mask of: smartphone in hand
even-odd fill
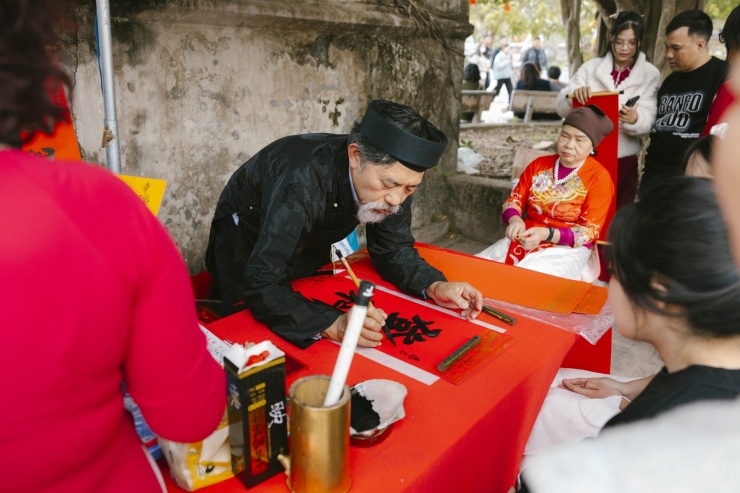
[[[627,107],[631,107],[639,100],[640,96],[641,95],[637,95],[627,100],[625,104]]]

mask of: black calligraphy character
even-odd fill
[[[352,290],[347,294],[340,292],[334,292],[340,298],[334,303],[333,307],[342,310],[347,311],[354,305],[356,298],[356,293]]]
[[[426,342],[425,338],[434,338],[438,336],[441,331],[440,329],[431,329],[430,327],[435,321],[423,321],[418,315],[414,315],[411,320],[400,317],[398,311],[390,314],[386,320],[386,325],[391,331],[390,336],[394,339],[401,337],[403,338],[403,343],[407,345],[411,345],[416,342]]]

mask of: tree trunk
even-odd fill
[[[596,16],[597,30],[597,41],[595,47],[595,56],[603,56],[609,49],[609,43],[608,34],[614,20],[608,17],[617,11],[616,5],[614,0],[605,0],[601,3],[596,3],[597,12]]]
[[[673,17],[675,17],[677,0],[664,0],[663,3],[656,31],[656,40],[652,56],[653,63],[658,67],[664,69],[661,71],[665,71],[665,45],[659,41],[665,41],[665,28]]]
[[[579,24],[581,5],[581,0],[560,0],[561,8],[561,15],[565,27],[566,37],[566,50],[568,55],[569,65],[569,74],[574,74],[583,62],[583,58],[580,47],[580,29]]]

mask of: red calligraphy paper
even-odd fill
[[[511,345],[515,343],[517,339],[507,335],[490,330],[485,330],[480,332],[481,342],[472,350],[465,355],[444,372],[439,372],[436,368],[432,371],[442,378],[452,383],[458,384],[464,380]]]
[[[417,243],[416,248],[422,258],[439,270],[451,281],[467,281],[481,291],[485,297],[532,308],[565,314],[572,313],[593,286],[588,283],[569,280],[483,259],[433,246]],[[357,277],[378,283],[382,280],[375,270],[367,252],[363,249],[347,257]],[[598,305],[598,299],[594,299],[596,306],[589,308],[598,312],[603,304]]]
[[[383,309],[388,315],[386,322],[389,334],[376,349],[404,362],[454,383],[459,383],[511,345],[517,339],[481,326],[481,322],[470,322],[430,303],[412,299],[384,285],[375,290],[372,301],[375,306]],[[353,306],[357,289],[351,279],[340,276],[321,276],[297,281],[292,286],[309,299],[322,302],[347,312]],[[477,333],[485,342],[472,350],[447,372],[438,372],[435,367]],[[487,336],[487,332],[494,332],[494,336]]]
[[[608,298],[608,288],[593,285],[574,309],[575,313],[590,315],[598,315],[606,302]]]

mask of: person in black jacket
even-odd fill
[[[721,84],[725,81],[728,70],[728,63],[710,55],[706,46],[712,33],[712,20],[701,10],[686,10],[675,16],[666,28],[666,58],[672,71],[659,88],[657,98],[657,119],[651,135],[638,195],[650,184],[667,176],[683,174],[678,158],[691,143],[699,138],[707,120],[711,104]]]
[[[470,319],[477,317],[482,307],[482,294],[466,282],[448,282],[442,273],[419,257],[411,232],[412,194],[421,184],[425,171],[435,166],[447,145],[445,134],[409,107],[388,101],[372,101],[362,121],[355,123],[350,135],[310,134],[285,137],[263,148],[233,174],[222,193],[212,221],[206,263],[213,280],[212,298],[223,300],[223,315],[245,308],[277,334],[300,347],[306,348],[321,335],[334,340],[343,339],[349,315],[327,305],[310,301],[291,288],[291,281],[313,275],[330,260],[331,245],[347,236],[360,223],[365,223],[369,253],[379,274],[403,291],[421,298],[430,298],[441,306],[462,310],[462,315]],[[382,310],[371,308],[368,313],[358,344],[371,347],[379,346],[382,337],[380,330],[387,316]]]

